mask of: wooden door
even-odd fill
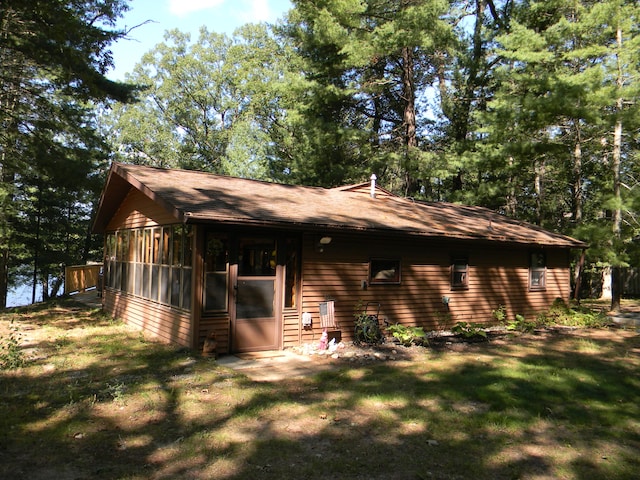
[[[278,349],[280,341],[277,298],[276,291],[278,283],[276,279],[276,240],[269,238],[243,238],[239,240],[238,257],[238,271],[235,287],[235,313],[232,343],[233,352],[241,352]]]

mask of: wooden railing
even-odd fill
[[[101,288],[100,281],[100,275],[103,265],[101,264],[93,264],[87,265],[69,266],[65,267],[65,294],[69,294],[75,292],[83,292],[91,288]]]

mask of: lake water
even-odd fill
[[[29,305],[31,304],[32,296],[32,286],[30,285],[23,284],[9,290],[7,296],[7,307],[13,307]],[[42,288],[38,286],[36,293],[36,302],[42,301]]]

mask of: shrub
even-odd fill
[[[405,346],[410,346],[411,344],[422,345],[426,342],[426,334],[422,327],[409,327],[399,324],[388,326],[386,330],[394,336],[399,342],[401,344]]]
[[[496,309],[492,311],[492,315],[495,320],[500,323],[504,323],[506,321],[507,317],[507,313],[506,306],[504,305],[499,305]]]
[[[458,322],[451,329],[454,334],[461,336],[468,339],[476,337],[487,338],[487,333],[483,328],[481,324],[472,323],[464,322]]]
[[[603,327],[609,324],[609,319],[605,313],[598,311],[597,312],[587,308],[579,306],[570,307],[561,299],[556,299],[548,311],[538,316],[538,322],[547,324],[593,328]]]
[[[383,343],[384,341],[384,336],[380,327],[377,315],[369,314],[366,310],[357,311],[354,315],[355,319],[354,326],[354,343],[358,345],[362,344],[362,343],[371,345]]]
[[[8,337],[0,337],[0,370],[6,370],[19,368],[23,366],[26,362],[24,355],[20,346],[20,341],[21,335],[17,326],[14,325],[14,322],[12,318],[10,325]]]
[[[527,321],[524,315],[516,314],[515,318],[506,325],[507,330],[525,332],[531,332],[538,327],[538,323],[535,321]]]

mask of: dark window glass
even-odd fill
[[[369,280],[370,284],[399,284],[401,279],[400,274],[400,260],[384,259],[370,259],[370,278]]]
[[[224,237],[219,236],[214,233],[208,233],[206,237],[204,293],[204,311],[225,311],[229,308],[227,302],[228,296],[228,273],[229,253],[228,240]]]
[[[298,241],[294,239],[288,239],[286,243],[286,267],[285,290],[285,307],[290,308],[295,308],[296,306],[298,271],[299,267],[298,260],[299,255],[298,250]]]
[[[546,256],[544,252],[532,252],[530,255],[529,280],[529,286],[531,290],[545,290],[546,286]]]
[[[272,240],[261,240],[253,239],[251,240],[244,240],[241,244],[240,250],[241,254],[239,260],[239,274],[245,276],[271,276],[275,275],[276,261],[276,255],[275,242]]]
[[[456,257],[452,259],[451,266],[451,284],[452,288],[463,289],[468,287],[468,276],[469,270],[468,265],[468,261],[467,257]]]

